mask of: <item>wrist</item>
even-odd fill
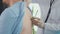
[[[38,23],[38,27],[41,28],[43,28],[44,30],[45,26],[45,23]]]

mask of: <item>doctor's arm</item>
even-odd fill
[[[34,18],[36,19],[32,20],[33,24],[37,25],[39,27],[45,29],[43,28],[50,30],[59,30],[60,28],[60,24],[52,23],[53,24],[49,23],[44,23],[43,20],[42,20],[38,18]]]

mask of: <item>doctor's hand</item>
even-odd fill
[[[40,19],[36,17],[32,17],[31,20],[33,24],[41,28],[44,28],[44,24],[45,25],[43,21]]]

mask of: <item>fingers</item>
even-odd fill
[[[31,19],[32,23],[33,24],[37,26],[40,21],[40,19],[39,19],[35,17],[36,18],[32,17]]]
[[[44,28],[44,24],[43,20],[40,19],[36,17],[32,17],[31,19],[33,24],[41,28]]]
[[[35,19],[40,20],[40,18],[34,17],[32,17],[31,20]]]

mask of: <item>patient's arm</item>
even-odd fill
[[[22,32],[21,34],[32,34],[32,26],[31,21],[30,17],[31,19],[31,14],[29,10],[27,9],[25,13],[24,17],[23,21],[24,19],[23,23],[23,27]]]

